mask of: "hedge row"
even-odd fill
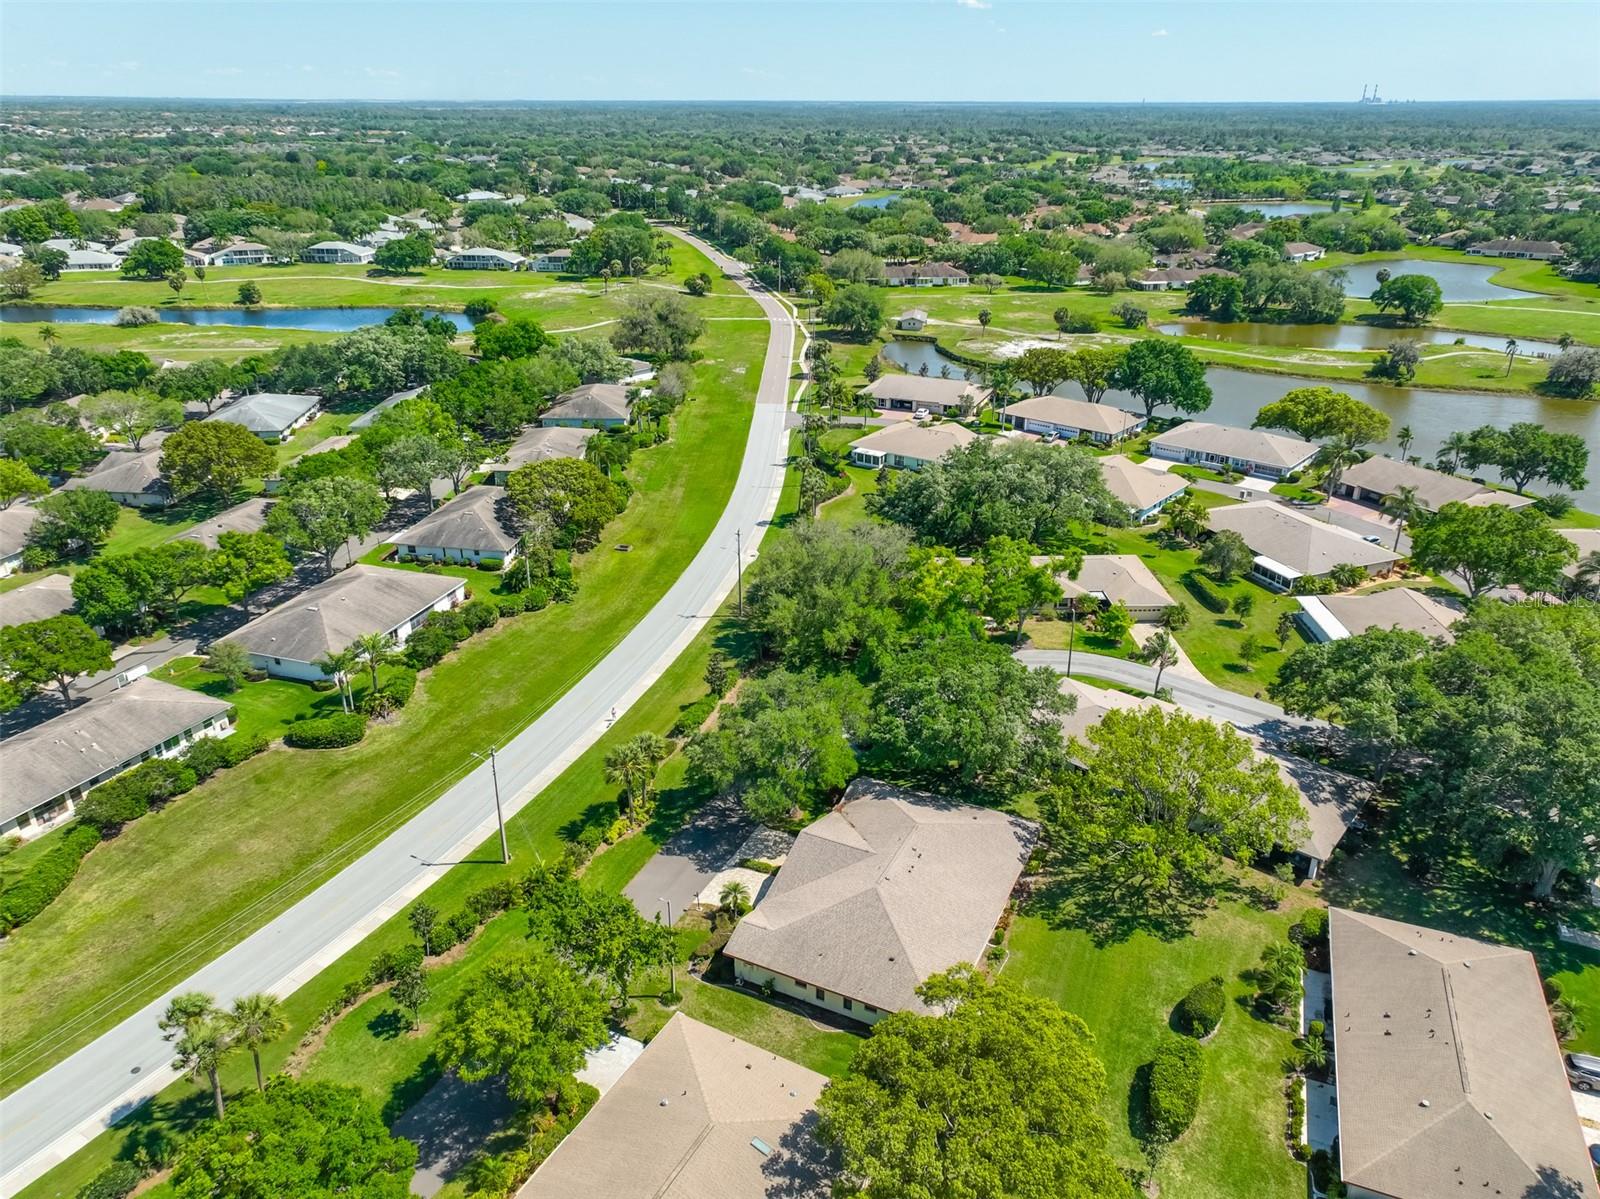
[[[1219,614],[1228,613],[1230,606],[1228,599],[1217,592],[1203,574],[1198,571],[1188,571],[1183,576],[1184,583],[1199,602],[1208,609]]]
[[[357,713],[336,713],[328,716],[304,720],[290,725],[283,738],[285,744],[295,748],[316,749],[341,748],[356,744],[364,738],[367,718]]]
[[[132,1161],[113,1161],[81,1187],[76,1193],[75,1199],[124,1199],[133,1192],[144,1179],[146,1171]]]
[[[1147,1104],[1150,1132],[1154,1139],[1164,1142],[1176,1141],[1191,1124],[1198,1110],[1203,1076],[1203,1050],[1197,1041],[1185,1038],[1169,1038],[1159,1046],[1150,1068]]]
[[[1179,1002],[1174,1011],[1174,1022],[1179,1031],[1199,1039],[1207,1037],[1218,1026],[1225,1010],[1226,998],[1223,979],[1219,976],[1214,976],[1195,985]]]
[[[720,703],[719,696],[707,695],[683,708],[669,731],[669,735],[675,738],[680,738],[693,735],[705,722]]]
[[[0,927],[8,932],[36,917],[62,892],[75,876],[82,858],[101,840],[100,831],[86,824],[75,824],[66,831],[59,843],[46,852],[0,892]]]

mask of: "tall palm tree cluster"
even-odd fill
[[[247,1049],[252,1056],[258,1090],[265,1090],[260,1054],[261,1048],[284,1035],[289,1027],[279,999],[265,992],[238,997],[230,1009],[222,1009],[211,995],[201,992],[187,992],[172,998],[160,1023],[166,1039],[174,1044],[175,1056],[174,1066],[198,1084],[204,1078],[210,1085],[218,1119],[225,1114],[225,1101],[220,1079],[222,1065],[233,1052]]]
[[[350,679],[363,668],[368,671],[370,685],[369,696],[377,696],[379,688],[379,667],[396,660],[394,639],[387,633],[379,632],[361,635],[347,649],[326,655],[315,663],[326,675],[333,679],[339,691],[344,712],[353,712],[357,708]]]

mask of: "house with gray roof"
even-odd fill
[[[172,494],[161,474],[160,466],[161,452],[159,445],[148,445],[140,450],[112,450],[86,474],[68,479],[62,486],[62,490],[88,490],[104,492],[121,505],[138,508],[164,507],[172,503]]]
[[[266,517],[274,502],[270,497],[256,496],[224,510],[184,531],[180,539],[196,541],[210,549],[217,550],[220,536],[225,533],[249,534],[259,532],[264,528]]]
[[[970,444],[978,439],[978,434],[955,422],[941,422],[930,424],[900,422],[880,428],[850,444],[852,465],[875,469],[884,468],[918,470],[942,457],[951,450]]]
[[[1425,511],[1436,512],[1448,503],[1459,502],[1474,506],[1497,504],[1512,508],[1525,507],[1535,502],[1535,497],[1494,489],[1475,481],[1381,455],[1374,456],[1345,468],[1335,489],[1336,495],[1365,503],[1380,504],[1403,487],[1413,488],[1417,502]]]
[[[242,425],[264,440],[273,443],[285,442],[294,432],[314,418],[321,404],[320,397],[308,394],[254,393],[239,398],[205,419]]]
[[[316,243],[306,248],[301,255],[302,261],[309,263],[330,264],[365,264],[373,262],[375,252],[373,248],[349,242],[336,240],[329,240]]]
[[[1506,1199],[1600,1199],[1534,957],[1524,950],[1336,907],[1328,912],[1332,984],[1326,1026],[1333,1040],[1340,1172],[1351,1196],[1361,1199],[1457,1199],[1462,1196],[1502,1196]]]
[[[568,246],[543,251],[528,260],[528,269],[536,272],[549,273],[560,273],[568,271],[571,265],[572,251]]]
[[[0,511],[0,578],[8,577],[21,566],[28,536],[39,514],[36,508],[31,505],[15,502]]]
[[[896,1011],[929,1011],[914,991],[928,977],[960,963],[979,963],[1037,838],[1037,825],[997,810],[967,806],[863,777],[852,781],[839,805],[801,832],[759,904],[738,924],[725,949],[739,980],[868,1024]]]
[[[518,270],[524,266],[526,259],[520,253],[484,246],[464,249],[447,256],[443,264],[446,268],[466,270]]]
[[[863,388],[860,394],[870,399],[874,407],[894,411],[914,412],[925,409],[930,415],[968,415],[977,411],[984,403],[985,393],[980,386],[964,379],[896,373],[883,375]]]
[[[454,607],[465,601],[465,581],[453,576],[358,564],[316,585],[263,614],[223,640],[246,649],[254,667],[282,677],[314,682],[329,677],[316,663],[331,653],[346,649],[363,635],[385,633],[400,647],[430,613]]]
[[[426,385],[393,393],[353,420],[349,427],[351,431],[359,432],[369,427],[386,411],[398,404],[417,397],[426,389]]]
[[[1471,255],[1552,261],[1561,259],[1565,254],[1561,243],[1555,241],[1508,238],[1498,238],[1467,246],[1466,253]]]
[[[1120,454],[1101,455],[1095,459],[1104,481],[1113,498],[1128,508],[1136,525],[1152,519],[1173,499],[1188,489],[1188,480],[1163,470],[1153,470]]]
[[[440,506],[420,521],[389,539],[400,561],[417,560],[503,566],[515,556],[518,538],[510,529],[506,516],[506,495],[504,487],[489,485],[472,486]]]
[[[589,383],[557,396],[555,402],[540,417],[540,424],[547,428],[565,427],[578,428],[616,428],[626,426],[630,418],[630,406],[627,387],[617,383]]]
[[[0,628],[36,622],[66,613],[74,604],[71,576],[66,574],[51,574],[0,594]]]
[[[618,1199],[827,1199],[831,1175],[828,1153],[816,1138],[815,1104],[828,1080],[824,1076],[677,1012],[517,1193],[516,1199],[567,1199],[579,1195]]]
[[[1388,571],[1401,556],[1385,545],[1375,544],[1346,529],[1319,520],[1289,506],[1270,500],[1260,500],[1210,509],[1208,516],[1211,532],[1230,530],[1239,533],[1255,556],[1250,576],[1269,588],[1288,591],[1301,576],[1326,576],[1337,566],[1349,563],[1372,575]]]
[[[1278,480],[1309,465],[1320,449],[1313,443],[1261,430],[1245,429],[1206,422],[1188,421],[1150,440],[1151,457],[1217,469],[1228,469]]]
[[[1108,404],[1098,404],[1059,395],[1047,394],[1019,399],[1000,410],[1003,423],[1023,432],[1041,435],[1049,439],[1086,437],[1098,443],[1107,444],[1123,440],[1142,431],[1148,422],[1146,417]]]
[[[532,463],[562,458],[581,458],[585,455],[587,444],[598,433],[597,429],[566,426],[547,427],[535,426],[524,431],[501,456],[489,465],[490,483],[503,487],[511,472]]]
[[[933,262],[929,263],[915,263],[885,266],[881,282],[890,287],[903,286],[925,287],[944,286],[965,286],[969,281],[968,273],[948,262]]]
[[[103,697],[88,700],[54,718],[0,741],[0,776],[6,783],[0,790],[0,835],[33,836],[70,817],[76,801],[93,787],[154,757],[174,757],[200,736],[224,737],[232,733],[232,706],[221,700],[145,676]]]
[[[1450,627],[1465,615],[1461,609],[1410,588],[1392,588],[1353,595],[1299,596],[1301,610],[1297,619],[1312,641],[1324,642],[1344,639],[1374,629],[1398,628],[1419,633],[1431,639],[1454,640]]]

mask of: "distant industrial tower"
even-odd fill
[[[1364,84],[1362,96],[1360,103],[1376,105],[1382,103],[1378,90],[1378,85],[1374,83],[1370,87],[1370,94],[1369,96],[1368,86]]]

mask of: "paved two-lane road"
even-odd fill
[[[194,989],[212,993],[225,1003],[244,993],[266,990],[285,995],[311,978],[426,888],[454,861],[493,833],[494,819],[488,768],[471,771],[419,814],[305,898],[80,1050],[0,1101],[0,1193],[10,1196],[172,1080],[171,1047],[161,1039],[156,1022],[170,994]],[[753,555],[760,527],[773,516],[783,479],[787,442],[785,423],[795,332],[791,314],[778,299],[747,287],[771,325],[753,418],[738,478],[722,517],[700,552],[666,594],[611,652],[499,753],[499,774],[509,814],[528,802],[599,738],[612,719],[639,698],[709,620],[733,587],[736,568],[735,533],[741,531],[747,559]],[[697,239],[679,233],[742,284],[744,268]]]

